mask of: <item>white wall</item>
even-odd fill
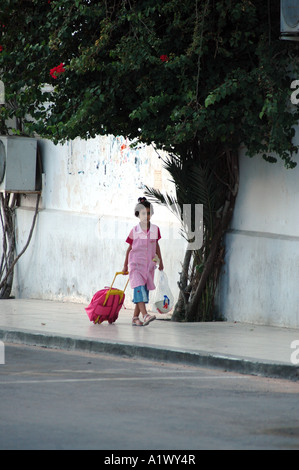
[[[226,236],[226,254],[225,265],[222,273],[218,299],[218,307],[221,313],[230,321],[242,321],[251,323],[275,325],[290,327],[299,327],[299,166],[292,170],[286,170],[281,161],[275,164],[268,163],[258,156],[251,159],[245,155],[244,148],[240,153],[240,187],[230,231]]]
[[[13,294],[19,297],[49,299],[67,301],[88,302],[95,291],[110,283],[116,271],[122,269],[126,247],[125,239],[131,227],[139,222],[133,215],[133,210],[138,197],[142,195],[144,184],[172,193],[174,189],[168,175],[153,149],[146,147],[136,150],[129,149],[127,140],[120,137],[100,137],[87,141],[76,140],[63,146],[57,146],[47,141],[41,141],[45,174],[40,212],[30,247],[18,263],[15,274]],[[257,157],[251,159],[244,155],[244,149],[240,154],[240,187],[231,228],[226,237],[226,258],[218,292],[217,307],[227,320],[295,327],[299,327],[299,168],[287,171],[281,162],[270,164]],[[165,269],[176,297],[178,293],[177,282],[185,247],[184,241],[177,235],[175,240],[169,230],[169,224],[177,225],[175,220],[166,209],[156,206],[152,221],[160,226],[163,238],[160,242],[164,259]],[[31,223],[36,196],[22,197],[21,207],[17,210],[17,248],[19,252],[24,245]],[[129,290],[126,304],[131,307]],[[122,278],[118,286],[122,288]]]
[[[125,240],[131,228],[139,222],[134,215],[134,210],[138,197],[142,196],[144,185],[153,186],[172,195],[175,187],[169,180],[169,175],[162,167],[162,161],[152,147],[144,146],[135,150],[130,148],[127,139],[110,136],[85,141],[77,139],[62,146],[43,140],[39,142],[42,151],[44,178],[41,204],[36,226],[30,246],[18,263],[15,272],[13,294],[17,297],[36,298],[67,301],[88,302],[93,294],[111,282],[115,272],[122,269],[127,247]],[[155,212],[151,221],[160,226],[162,237],[160,244],[165,268],[175,295],[178,295],[177,282],[185,248],[185,242],[178,233],[179,223],[166,208],[155,205]],[[17,211],[17,250],[19,253],[26,241],[34,212],[36,195],[22,197],[21,207]],[[129,289],[127,304],[130,308],[131,293]],[[122,289],[124,280],[122,277],[117,285]]]

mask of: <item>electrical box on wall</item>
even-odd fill
[[[289,40],[294,41],[299,41],[299,0],[281,0],[281,39]]]
[[[0,136],[0,190],[5,191],[22,191],[26,192],[35,191],[36,187],[36,167],[37,143],[37,139],[17,136]]]

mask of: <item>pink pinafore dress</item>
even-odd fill
[[[130,285],[132,289],[143,285],[149,290],[155,290],[154,279],[154,275],[156,264],[153,260],[156,253],[156,242],[161,238],[158,226],[150,223],[150,229],[146,232],[142,230],[140,223],[131,230],[129,237],[125,240],[132,245],[132,249],[129,254],[129,273]]]

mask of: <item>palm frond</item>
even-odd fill
[[[182,213],[182,212],[177,200],[173,197],[166,193],[165,195],[160,192],[160,190],[146,186],[145,185],[146,190],[145,191],[145,195],[148,197],[149,201],[157,203],[166,207],[181,221]]]
[[[191,225],[186,226],[183,216],[183,209],[184,205],[191,205],[192,208],[197,204],[203,204],[203,219],[204,231],[211,236],[213,232],[216,214],[221,205],[221,196],[223,189],[220,183],[216,180],[212,169],[213,165],[208,160],[195,162],[193,158],[186,159],[182,159],[172,153],[163,158],[163,167],[167,170],[171,177],[171,181],[175,184],[176,197],[161,193],[159,190],[146,186],[146,195],[151,201],[165,206],[179,219],[182,224],[182,231],[184,238],[188,239],[188,233],[194,232],[196,222],[194,218],[194,214],[192,211]]]

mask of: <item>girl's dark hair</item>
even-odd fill
[[[135,208],[135,216],[138,217],[139,217],[139,212],[144,208],[142,207],[149,208],[150,208],[150,213],[151,215],[154,213],[152,204],[144,197],[140,197],[139,199],[138,197],[138,203]]]

